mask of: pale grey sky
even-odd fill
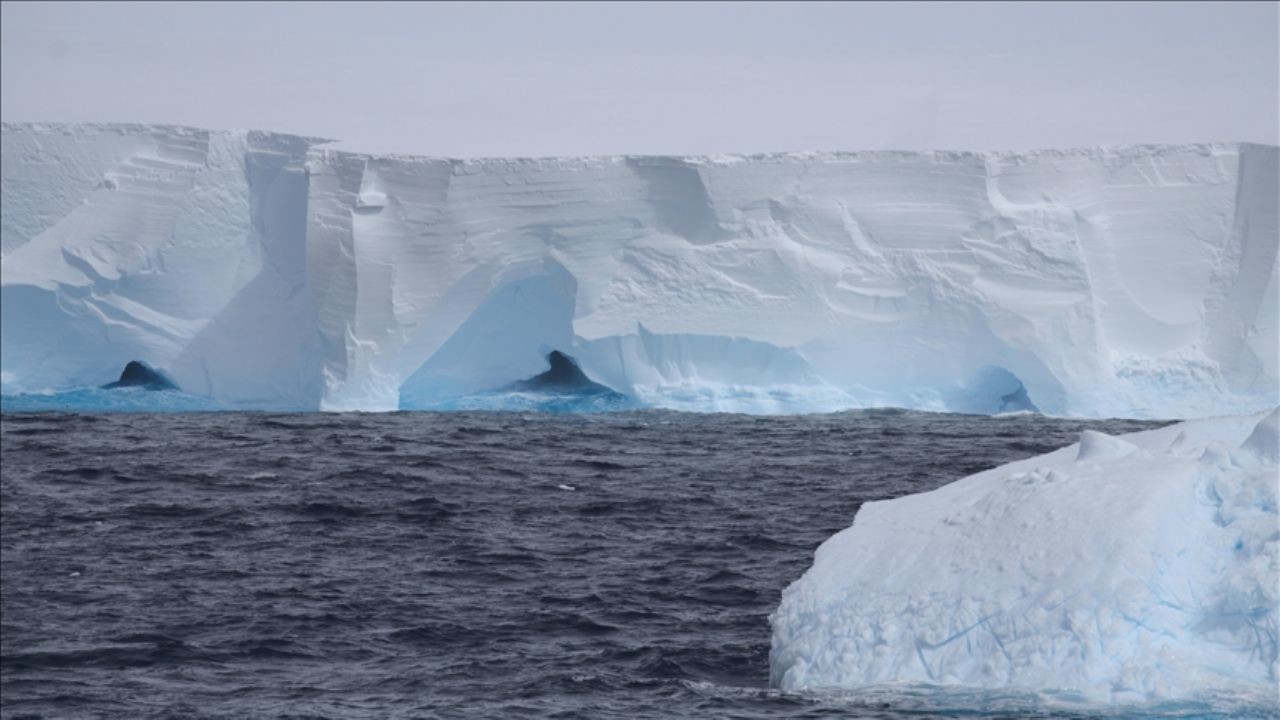
[[[3,2],[0,26],[0,116],[7,121],[124,121],[186,124],[216,128],[259,128],[337,138],[349,149],[454,156],[752,152],[819,149],[986,149],[1231,140],[1276,143],[1280,118],[1278,6],[1275,2],[1235,3],[651,4],[108,3],[96,4]]]

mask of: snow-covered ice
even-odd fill
[[[793,691],[847,690],[908,684],[1026,690],[1107,703],[1194,699],[1224,693],[1272,706],[1277,703],[1277,623],[1280,618],[1280,518],[1277,514],[1279,409],[1268,414],[1192,421],[1118,438],[1086,430],[1077,445],[974,475],[931,492],[863,505],[852,526],[829,539],[817,550],[812,568],[786,590],[772,620],[771,674],[774,685]]]
[[[1277,148],[1246,143],[1015,152],[867,152],[708,157],[626,157],[462,160],[357,154],[327,149],[322,140],[272,133],[129,125],[3,125],[0,364],[6,392],[98,386],[133,359],[167,371],[185,391],[237,406],[377,410],[440,405],[538,374],[552,348],[570,353],[592,379],[651,404],[680,408],[785,412],[891,405],[934,410],[994,412],[1034,409],[1058,415],[1192,417],[1268,408],[1277,395]]]

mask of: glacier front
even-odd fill
[[[1079,702],[1143,704],[1183,700],[1209,702],[1223,698],[1276,710],[1280,666],[1280,517],[1277,513],[1277,458],[1280,451],[1280,409],[1264,415],[1196,420],[1119,438],[1086,430],[1076,445],[967,477],[934,491],[861,506],[853,525],[825,542],[816,552],[813,566],[785,591],[772,620],[771,678],[775,685],[790,691],[865,691],[914,685],[982,690],[1021,690]]]
[[[326,148],[324,140],[273,133],[130,125],[3,125],[0,376],[6,393],[99,386],[134,359],[167,371],[186,392],[238,407],[381,410],[426,407],[508,385],[543,372],[551,349],[571,354],[590,378],[647,404],[684,409],[795,412],[887,405],[968,412],[1031,410],[1072,416],[1192,417],[1269,408],[1277,395],[1278,152],[1272,145],[1215,144],[1024,152],[803,153],[712,157],[627,157],[463,160],[358,154]]]

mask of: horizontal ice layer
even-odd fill
[[[1119,438],[1086,431],[1078,445],[974,475],[934,491],[861,506],[853,525],[819,547],[812,567],[785,591],[772,620],[771,676],[774,684],[787,690],[846,690],[907,683],[1052,692],[1105,703],[1204,698],[1220,692],[1274,706],[1277,700],[1277,623],[1280,618],[1280,518],[1277,514],[1278,410],[1266,415],[1195,421]]]
[[[800,411],[874,405],[982,412],[1031,408],[1054,414],[1187,417],[1266,407],[1277,394],[1277,148],[1227,144],[1008,153],[821,153],[720,157],[636,157],[469,160],[369,156],[328,150],[309,139],[273,134],[130,126],[3,126],[3,370],[6,387],[37,389],[99,384],[126,360],[141,359],[169,371],[184,389],[238,404],[373,410],[425,405],[501,387],[542,371],[549,349],[572,353],[590,378],[649,402],[688,409]]]

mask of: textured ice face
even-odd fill
[[[266,407],[314,407],[321,401],[320,346],[315,310],[305,295],[307,176],[304,165],[308,139],[252,132],[214,133],[195,129],[130,126],[5,126],[3,134],[3,267],[0,275],[3,348],[0,352],[8,389],[94,387],[113,379],[127,362],[137,359],[168,372],[181,388],[193,394]]]
[[[1119,439],[1087,431],[1078,445],[971,476],[932,492],[862,506],[852,526],[820,546],[811,570],[786,590],[772,621],[771,673],[774,684],[788,690],[840,690],[909,683],[1054,692],[1107,703],[1201,698],[1221,690],[1273,706],[1276,700],[1280,568],[1275,447],[1279,410],[1268,415],[1193,421]]]
[[[170,372],[182,387],[232,404],[379,410],[491,390],[536,373],[551,348],[573,354],[588,377],[654,404],[683,408],[788,412],[875,405],[981,412],[1036,409],[1053,414],[1188,417],[1265,407],[1277,393],[1277,148],[1252,145],[1193,145],[1018,153],[819,153],[709,158],[610,158],[466,161],[360,155],[326,150],[314,140],[273,134],[130,126],[3,126],[3,370],[7,389],[99,385],[126,360],[140,358]]]

